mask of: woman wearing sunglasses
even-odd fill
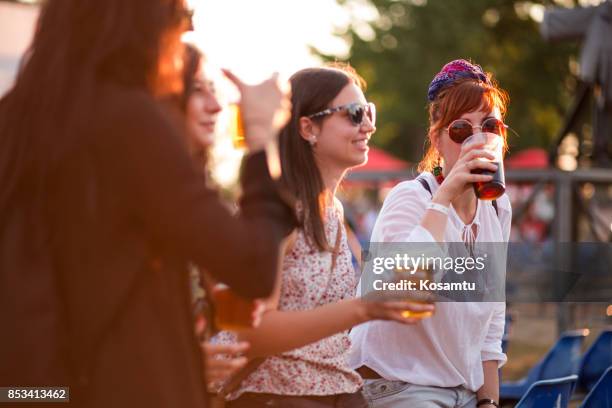
[[[485,132],[500,137],[506,146],[506,127],[502,121],[508,100],[506,93],[497,87],[490,74],[463,59],[448,63],[435,77],[429,88],[429,148],[419,167],[422,172],[416,180],[400,183],[387,196],[372,234],[371,242],[462,242],[464,250],[480,243],[507,242],[510,234],[511,210],[507,196],[501,196],[495,202],[476,199],[471,183],[491,181],[492,175],[472,174],[478,170],[495,171],[497,166],[489,161],[493,159],[481,143],[461,143],[473,133]],[[371,322],[356,328],[350,334],[355,348],[349,362],[366,380],[364,394],[372,407],[469,407],[490,408],[498,406],[498,369],[507,359],[500,349],[504,325],[505,304],[501,302],[437,302],[435,315],[409,327],[380,322]]]
[[[373,104],[367,103],[362,90],[363,80],[349,67],[339,67],[303,69],[292,76],[292,119],[281,133],[280,142],[283,183],[298,199],[298,219],[302,222],[285,251],[280,282],[270,307],[264,314],[259,327],[241,332],[238,337],[249,342],[248,358],[260,357],[250,364],[239,387],[230,398],[238,398],[229,403],[229,407],[344,407],[357,408],[368,406],[359,391],[362,385],[361,377],[346,365],[346,355],[350,346],[347,330],[353,326],[374,319],[391,320],[406,324],[416,322],[413,318],[402,318],[401,310],[432,310],[432,305],[419,305],[407,302],[373,302],[353,298],[356,283],[343,222],[343,210],[335,195],[336,189],[349,168],[363,164],[367,159],[369,139],[374,132],[375,113]],[[228,333],[222,335],[227,342]]]

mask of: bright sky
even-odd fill
[[[207,55],[207,67],[221,94],[232,100],[231,89],[219,76],[218,68],[223,67],[229,68],[248,82],[259,82],[276,71],[287,77],[300,68],[321,64],[319,60],[310,54],[309,46],[313,46],[325,53],[343,56],[349,49],[343,40],[333,35],[334,30],[341,30],[347,26],[352,15],[364,20],[372,19],[372,9],[363,6],[363,0],[352,0],[348,8],[339,6],[335,0],[187,0],[195,11],[194,20],[195,32],[186,37],[201,48]],[[36,14],[36,7],[4,3],[0,4],[0,94],[9,87],[19,56],[28,43]],[[225,178],[221,183],[229,183],[234,178],[240,154],[231,148],[231,142],[219,135],[216,151],[220,167],[215,173]],[[223,135],[228,119],[222,115],[220,119],[219,134]]]
[[[195,11],[194,22],[196,31],[190,38],[206,52],[210,66],[230,68],[250,82],[260,81],[276,70],[287,76],[301,68],[318,64],[318,60],[310,54],[309,46],[313,46],[328,54],[344,55],[348,49],[344,41],[332,34],[334,30],[346,28],[351,15],[363,20],[371,19],[373,15],[372,7],[363,7],[364,0],[352,0],[347,7],[342,7],[332,0],[186,0]],[[29,41],[36,15],[37,7],[0,2],[0,95],[8,86],[18,59]]]
[[[0,2],[0,96],[6,91],[12,82],[18,63],[19,59],[29,43],[37,14],[37,8],[32,6]]]
[[[350,14],[334,0],[312,0],[306,1],[284,0],[208,0],[191,0],[190,3],[195,10],[194,23],[196,31],[194,41],[207,53],[209,62],[216,66],[227,67],[251,81],[261,80],[276,70],[287,76],[301,68],[318,64],[318,60],[311,56],[308,47],[312,45],[326,53],[345,54],[349,48],[343,40],[332,35],[334,29],[346,27],[349,21]]]
[[[190,4],[195,11],[194,20],[195,31],[185,38],[197,45],[207,55],[207,71],[216,84],[222,100],[231,101],[234,97],[226,81],[220,78],[218,67],[229,68],[246,81],[252,83],[261,81],[276,71],[285,77],[304,67],[320,65],[320,61],[311,54],[309,47],[314,47],[325,53],[342,56],[348,52],[348,45],[341,39],[333,35],[334,31],[345,29],[352,16],[365,20],[372,18],[372,9],[363,6],[361,1],[353,0],[349,9],[339,6],[335,0],[311,0],[307,1],[285,0],[190,0]],[[229,122],[226,112],[222,112],[219,118],[218,134],[213,153],[213,173],[220,184],[230,185],[236,178],[241,152],[234,150],[225,130]]]

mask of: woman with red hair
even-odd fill
[[[490,152],[484,149],[484,143],[461,143],[473,133],[485,133],[502,138],[505,145],[506,127],[502,121],[506,110],[507,96],[481,67],[464,60],[457,60],[446,64],[433,80],[429,88],[429,148],[420,165],[421,174],[414,180],[400,183],[387,196],[372,233],[371,242],[437,243],[462,243],[463,251],[471,254],[481,243],[508,242],[511,218],[510,202],[505,194],[493,202],[477,199],[471,183],[492,181],[492,175],[476,174],[473,170],[495,172],[497,167]],[[501,349],[505,310],[504,302],[438,302],[433,316],[414,326],[403,326],[380,322],[369,322],[354,329],[350,334],[355,347],[350,362],[366,381],[364,392],[372,407],[498,407],[498,368],[507,360]]]

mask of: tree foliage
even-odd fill
[[[540,36],[538,23],[529,17],[529,8],[537,2],[524,2],[508,0],[404,0],[400,1],[380,0],[365,0],[377,9],[378,16],[373,22],[354,20],[345,32],[337,33],[350,43],[349,61],[368,82],[368,98],[377,103],[378,113],[377,133],[374,138],[375,143],[408,160],[418,161],[422,154],[427,127],[427,88],[432,78],[446,62],[459,58],[465,58],[482,65],[485,70],[493,72],[500,85],[509,92],[511,101],[506,121],[515,133],[509,132],[511,151],[531,146],[548,146],[554,138],[573,95],[576,80],[570,71],[571,61],[576,59],[577,49],[576,44],[547,44]],[[336,56],[319,54],[324,60],[340,60]],[[350,1],[337,0],[348,8]],[[369,30],[372,34],[369,39],[362,33]]]

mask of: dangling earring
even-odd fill
[[[442,184],[444,180],[444,178],[441,165],[441,158],[439,154],[438,155],[438,156],[436,164],[434,168],[433,169],[433,174],[435,177],[438,184]]]
[[[316,140],[316,136],[313,135],[309,140],[309,142],[312,148],[313,147],[315,146],[317,142]]]

